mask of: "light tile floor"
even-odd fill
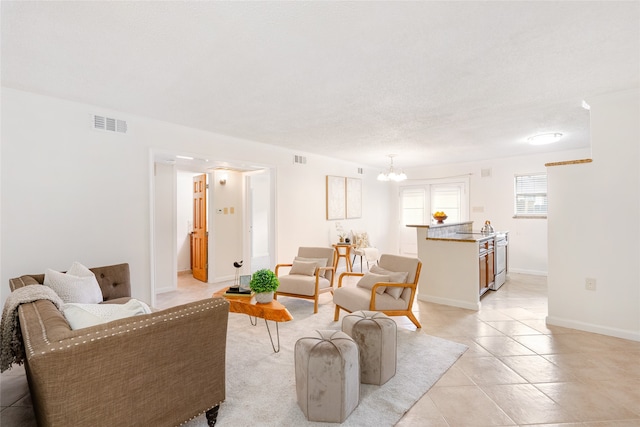
[[[545,325],[547,306],[545,277],[510,273],[508,282],[497,292],[490,292],[482,298],[482,309],[478,312],[418,301],[415,308],[425,333],[465,344],[470,348],[425,396],[421,398],[397,425],[398,427],[459,426],[523,426],[640,427],[640,342],[626,340],[564,328]],[[5,427],[20,427],[35,426],[31,404],[23,368],[16,367],[1,375],[1,425]],[[180,276],[180,290],[158,295],[155,307],[164,308],[207,297],[223,286],[202,283],[188,276]],[[416,329],[406,318],[395,318],[401,328]],[[330,295],[324,294],[320,303],[331,304]]]

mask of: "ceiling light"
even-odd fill
[[[176,155],[177,160],[178,159],[189,160],[194,160],[194,157],[180,155]]]
[[[532,145],[543,145],[553,143],[559,140],[563,135],[562,133],[547,133],[543,134],[539,134],[528,138],[528,142]]]
[[[393,160],[394,154],[392,154],[387,156],[390,157],[390,166],[387,172],[382,172],[378,175],[377,179],[380,181],[393,181],[398,182],[403,181],[407,179],[407,175],[402,171],[398,172],[395,171],[393,165]]]

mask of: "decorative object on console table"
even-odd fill
[[[347,234],[342,226],[340,222],[336,222],[335,225],[338,238],[340,244],[345,243],[345,237],[346,238],[347,238]],[[346,243],[349,243],[348,239]]]
[[[275,273],[268,269],[261,269],[254,273],[249,284],[251,290],[255,292],[256,302],[259,303],[270,303],[273,299],[273,295],[279,285],[279,281]]]
[[[240,260],[233,263],[233,264],[236,269],[234,281],[234,284],[235,286],[239,285],[239,278],[240,268],[242,267],[243,261],[244,260]]]

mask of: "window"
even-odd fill
[[[415,228],[405,226],[407,225],[433,225],[437,222],[431,216],[437,211],[444,211],[448,217],[444,224],[451,224],[469,220],[469,184],[471,179],[467,176],[426,180],[408,185],[400,185],[399,203],[400,211],[400,228],[399,233],[400,255],[417,256],[417,234]]]
[[[434,184],[430,186],[431,194],[431,214],[432,214],[438,211],[445,211],[449,223],[462,222],[462,198],[464,194],[464,183],[453,183],[451,184]]]
[[[529,217],[546,218],[547,214],[547,177],[544,172],[539,174],[515,175],[515,217]]]

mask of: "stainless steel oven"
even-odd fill
[[[507,261],[507,255],[508,237],[507,233],[497,233],[495,237],[495,244],[494,248],[495,252],[495,278],[494,282],[489,288],[493,290],[496,290],[505,283],[506,279]]]

